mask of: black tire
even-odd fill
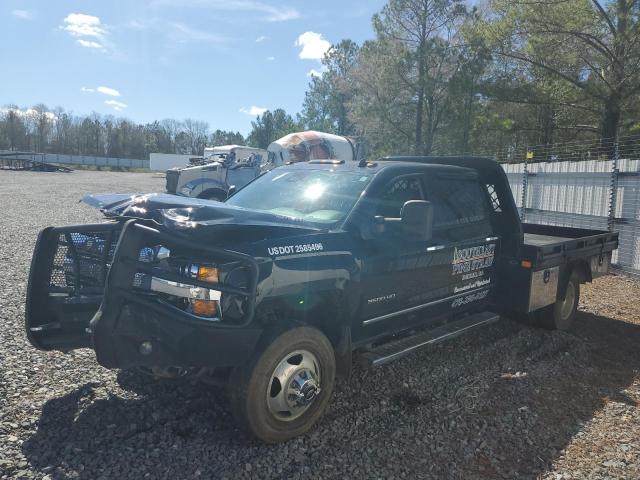
[[[559,293],[555,303],[537,312],[538,324],[544,328],[565,331],[569,330],[575,318],[579,303],[580,293],[580,276],[574,272],[569,277]]]
[[[226,196],[222,192],[218,192],[214,191],[215,192],[204,192],[199,198],[210,200],[212,200],[222,202],[226,200]]]
[[[310,327],[296,327],[280,335],[248,364],[233,371],[229,379],[228,395],[231,408],[236,419],[250,434],[267,443],[282,442],[302,434],[310,430],[323,414],[330,400],[335,383],[335,373],[336,367],[334,350],[327,337],[318,330]],[[291,358],[297,358],[297,352],[306,352],[317,364],[319,375],[319,393],[311,395],[309,404],[298,408],[305,408],[298,416],[287,418],[283,417],[286,412],[275,413],[270,402],[274,397],[274,387],[284,388],[274,375],[283,362],[290,364]],[[299,371],[305,370],[299,364]],[[304,400],[308,401],[305,393]]]

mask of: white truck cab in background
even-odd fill
[[[168,193],[200,198],[222,201],[226,199],[231,185],[240,188],[260,174],[261,165],[267,161],[267,150],[237,145],[205,147],[203,158],[200,162],[184,167],[169,169],[166,173],[166,189]]]
[[[271,143],[267,150],[237,145],[205,147],[203,157],[197,162],[185,167],[166,170],[166,189],[168,193],[192,197],[222,201],[226,199],[232,186],[239,189],[264,172],[286,164],[316,160],[333,159],[345,161],[360,160],[360,145],[350,138],[316,131],[303,131],[289,134]]]

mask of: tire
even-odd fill
[[[199,198],[210,200],[222,202],[226,200],[226,196],[225,196],[220,192],[214,192],[216,191],[208,193],[206,192]]]
[[[333,348],[327,337],[318,330],[310,327],[296,327],[280,335],[250,362],[245,366],[236,368],[230,376],[228,395],[231,408],[236,420],[252,435],[267,443],[279,443],[300,435],[310,430],[323,414],[330,400],[335,383],[336,362]],[[299,395],[298,402],[294,400],[293,393],[285,396],[285,385],[301,385],[301,389],[292,388],[291,391]]]
[[[570,275],[562,289],[563,294],[559,293],[555,303],[543,309],[538,312],[538,323],[545,328],[565,331],[569,330],[575,318],[579,302],[580,294],[580,277],[575,272]]]

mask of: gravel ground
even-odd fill
[[[77,201],[86,192],[161,191],[164,180],[154,175],[79,171],[69,174],[0,171],[0,475],[0,479],[13,478],[356,478],[640,478],[640,353],[640,307],[637,302],[640,284],[623,276],[610,276],[585,287],[577,325],[571,333],[547,332],[504,320],[476,334],[460,338],[370,372],[356,368],[350,383],[339,385],[328,413],[311,433],[281,445],[267,446],[246,437],[233,423],[221,391],[185,382],[154,381],[128,371],[108,371],[97,365],[91,351],[82,350],[67,354],[38,352],[27,343],[23,330],[25,290],[30,259],[37,232],[44,226],[100,221],[100,213]]]

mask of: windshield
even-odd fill
[[[273,213],[325,226],[333,225],[345,218],[369,182],[371,176],[360,172],[338,172],[331,170],[288,170],[280,168],[271,171],[256,180],[230,198],[226,203],[230,205]]]

